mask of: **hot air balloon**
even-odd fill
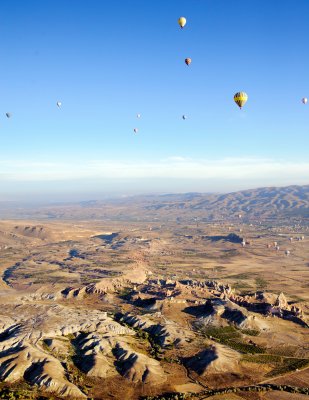
[[[59,101],[56,103],[58,108],[61,108],[62,103]]]
[[[180,17],[178,21],[179,26],[180,24],[181,29],[183,29],[186,24],[186,18],[184,17]]]
[[[302,99],[302,103],[305,104],[307,104],[308,100],[306,97]]]
[[[141,116],[142,115],[138,113],[137,116],[137,118],[140,118]]]
[[[248,95],[244,92],[237,92],[234,96],[234,100],[236,104],[240,107],[240,109],[244,106],[248,99]]]
[[[186,57],[185,62],[188,66],[190,65],[192,61],[191,58],[187,58]]]
[[[185,116],[184,114],[182,117],[183,120],[186,120],[187,118],[186,114]]]
[[[134,128],[134,133],[137,134],[138,133],[138,129],[136,128]]]
[[[11,113],[7,112],[6,115],[7,118],[11,118]]]

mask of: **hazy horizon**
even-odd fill
[[[118,199],[137,196],[158,196],[171,194],[180,195],[189,193],[212,194],[226,194],[240,191],[253,190],[263,188],[269,188],[274,187],[278,188],[290,186],[305,186],[309,185],[309,181],[300,184],[274,185],[276,184],[236,187],[232,186],[230,189],[222,190],[210,189],[196,190],[194,185],[191,190],[180,190],[183,185],[183,181],[179,181],[179,190],[172,190],[171,187],[169,191],[167,186],[170,185],[169,179],[166,183],[166,190],[150,190],[130,191],[129,187],[123,185],[121,186],[127,190],[101,191],[100,190],[94,191],[78,191],[77,186],[73,189],[68,187],[66,192],[37,192],[33,191],[29,192],[11,194],[11,195],[3,193],[0,200],[0,204],[9,203],[26,204],[33,205],[37,204],[81,202],[86,201],[100,201]]]

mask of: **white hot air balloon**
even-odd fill
[[[56,103],[58,108],[61,108],[62,104],[60,101],[56,101],[58,102]]]
[[[186,114],[185,116],[184,114],[182,117],[183,120],[186,120],[187,118]]]
[[[141,114],[138,113],[137,116],[137,118],[141,118]]]
[[[303,105],[304,104],[307,104],[308,100],[305,96],[302,100]]]
[[[138,129],[136,128],[134,128],[134,133],[137,134],[138,133]]]
[[[7,112],[6,115],[7,118],[11,118],[11,113]]]

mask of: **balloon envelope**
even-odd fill
[[[237,92],[234,96],[234,100],[236,104],[240,107],[240,109],[244,106],[248,99],[248,95],[244,92]]]
[[[186,120],[187,118],[186,114],[185,116],[184,114],[182,117],[183,120]]]
[[[191,58],[186,58],[185,61],[186,64],[189,65],[190,65],[192,61]]]
[[[6,115],[7,118],[10,118],[11,117],[11,113],[7,112]]]
[[[58,101],[57,104],[58,107],[60,108],[62,104],[62,103]]]
[[[141,114],[137,114],[137,118],[140,118],[141,116]]]
[[[138,133],[138,129],[136,128],[134,128],[134,133],[137,134]]]
[[[303,98],[302,100],[303,104],[307,104],[308,100],[307,98]]]
[[[183,29],[186,24],[186,18],[184,17],[180,17],[178,21],[178,23],[182,29]]]

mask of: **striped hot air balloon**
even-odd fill
[[[244,106],[248,99],[248,95],[244,92],[237,92],[234,96],[234,100],[236,104],[240,107],[240,109]]]

